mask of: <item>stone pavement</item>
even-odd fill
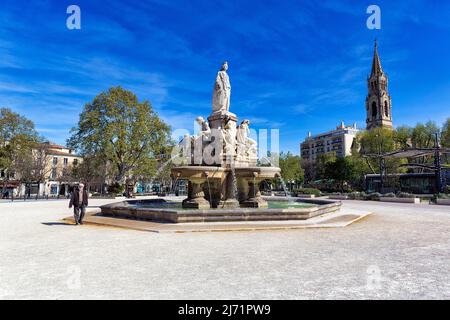
[[[450,208],[441,206],[349,201],[344,201],[344,209],[370,211],[375,214],[345,228],[246,232],[192,233],[154,233],[123,229],[92,226],[74,226],[61,221],[72,213],[65,200],[44,202],[0,203],[0,298],[9,299],[196,299],[439,299],[450,299]],[[92,200],[91,205],[96,206],[109,202],[108,200]]]

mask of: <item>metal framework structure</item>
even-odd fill
[[[446,154],[450,154],[450,149],[441,147],[438,134],[435,134],[435,144],[433,148],[413,148],[405,150],[399,150],[382,154],[369,154],[362,156],[365,158],[379,159],[380,173],[381,187],[383,187],[384,176],[386,176],[386,159],[393,158],[408,158],[412,159],[429,156],[434,158],[433,163],[425,164],[414,163],[402,164],[401,167],[416,168],[420,168],[431,171],[434,171],[436,176],[436,186],[438,191],[442,192],[445,186],[443,181],[442,168],[450,168],[450,166],[443,166],[442,164],[441,157]]]

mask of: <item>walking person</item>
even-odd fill
[[[69,204],[69,208],[74,207],[74,217],[75,223],[76,225],[81,224],[83,224],[83,219],[85,214],[86,208],[88,205],[88,195],[83,183],[80,183],[72,192]]]

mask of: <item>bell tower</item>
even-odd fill
[[[388,91],[388,78],[382,69],[381,62],[378,52],[378,45],[376,40],[375,43],[374,53],[371,73],[367,80],[368,86],[368,94],[366,100],[366,126],[367,130],[377,127],[381,127],[392,128],[392,105],[391,98]]]

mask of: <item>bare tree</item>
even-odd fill
[[[18,152],[15,161],[16,172],[19,174],[21,182],[25,184],[25,197],[30,196],[31,190],[31,186],[34,182],[39,186],[36,194],[36,199],[38,198],[40,190],[40,184],[43,183],[50,174],[52,169],[50,159],[51,161],[51,156],[49,153],[49,145],[45,143],[33,143],[31,150],[25,149]]]

